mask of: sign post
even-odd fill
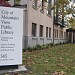
[[[17,65],[22,64],[22,43],[23,29],[23,10],[18,8],[14,8],[4,7],[0,7],[0,65],[1,69],[0,67],[1,70],[2,68],[7,66],[9,70],[10,69],[9,65],[10,66],[12,67],[10,68],[17,68]]]

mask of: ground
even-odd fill
[[[26,73],[22,73],[22,75],[55,75],[55,73],[62,73],[60,74],[56,74],[59,75],[75,75],[75,44],[63,44],[65,45],[60,45],[53,47],[48,48],[50,49],[43,50],[39,50],[31,52],[24,52],[23,55],[23,65],[24,65],[28,68],[28,72],[25,74]]]

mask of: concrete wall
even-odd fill
[[[36,45],[39,44],[41,45],[50,43],[54,42],[52,40],[52,38],[40,37],[28,37],[28,46],[32,46],[31,47]]]

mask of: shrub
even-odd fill
[[[37,50],[40,50],[41,49],[41,45],[37,44],[36,46]]]
[[[43,50],[44,49],[44,45],[41,45],[41,49]]]
[[[46,49],[46,45],[44,43],[43,48]]]
[[[23,52],[27,51],[27,49],[23,49]]]
[[[53,45],[55,46],[60,45],[58,44],[60,43],[56,43],[56,44]]]
[[[29,52],[32,52],[33,48],[29,46],[27,49]]]
[[[55,45],[52,43],[49,45],[52,47]]]
[[[50,43],[47,45],[50,46],[52,44]]]
[[[36,46],[32,47],[29,46],[27,49],[23,49],[23,53],[24,52],[28,50],[30,52],[37,50],[39,50],[48,49],[51,45],[51,47],[56,46],[52,43],[48,43],[50,44],[46,44],[42,45],[38,44]]]
[[[49,44],[46,44],[46,48],[49,48]]]
[[[61,42],[58,44],[61,45],[63,43]]]
[[[38,48],[39,47],[35,46],[33,48],[34,52],[36,50],[38,50]]]

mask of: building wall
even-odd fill
[[[22,5],[28,4],[28,0],[21,0],[20,3]]]
[[[58,34],[55,35],[59,35],[57,36],[59,37],[54,37],[54,42],[55,44],[58,43],[62,42],[60,43],[67,42],[66,33],[66,28],[62,27],[63,26],[57,25],[55,23],[54,28],[54,29],[58,30]],[[54,31],[54,36],[55,34],[55,33]]]
[[[42,0],[38,0],[38,5],[37,9],[34,9],[33,6],[33,0],[22,0],[18,3],[21,5],[27,5],[27,11],[24,11],[25,15],[24,13],[24,19],[22,20],[24,20],[23,35],[23,49],[24,47],[33,46],[39,44],[41,45],[51,43],[53,42],[53,15],[53,11],[51,12],[52,14],[50,15],[47,14],[47,9],[44,9],[44,13],[42,12],[40,12],[41,7],[40,9],[41,1]],[[33,37],[32,34],[32,23],[36,23],[37,25],[36,37]],[[46,37],[46,27],[52,28],[51,29],[51,37]],[[39,34],[39,29],[40,25],[43,25],[43,37],[40,37]],[[13,7],[14,5],[14,3],[17,3],[13,1],[15,0],[10,0],[10,3]]]
[[[50,16],[47,15],[47,11],[48,10],[44,9],[44,13],[40,12],[40,8],[39,7],[36,9],[34,9],[32,5],[33,3],[33,2],[29,0],[28,5],[27,11],[28,13],[27,12],[28,16],[28,31],[26,32],[28,32],[26,36],[27,38],[28,36],[28,46],[33,46],[39,44],[43,45],[44,44],[51,43],[53,42],[52,38],[53,40],[52,36],[53,38],[53,14]],[[36,37],[33,37],[31,33],[32,33],[32,23],[36,23],[37,25]],[[52,28],[51,29],[51,37],[46,37],[46,27]],[[43,37],[40,37],[39,34],[39,29],[40,25],[43,25]],[[38,1],[38,7],[40,3],[40,1],[39,0]]]
[[[32,46],[30,47],[37,45],[38,44],[43,45],[44,44],[53,43],[53,10],[51,11],[51,15],[48,15],[47,13],[47,9],[45,6],[44,12],[39,11],[41,10],[41,6],[40,8],[41,4],[41,0],[36,0],[38,1],[38,5],[37,6],[39,7],[35,8],[33,6],[33,0],[21,0],[20,3],[22,5],[27,5],[27,9],[28,10],[24,11],[24,19],[22,20],[24,20],[23,35],[23,48],[25,48],[29,46]],[[54,29],[57,30],[58,34],[56,33],[58,36],[55,37],[54,35],[55,39],[54,37],[54,43],[56,43],[65,42],[66,40],[66,36],[64,39],[64,33],[66,33],[66,28],[65,30],[62,26],[58,25],[54,25]],[[36,35],[34,38],[32,35],[32,23],[36,23],[37,24],[36,31]],[[51,28],[51,37],[47,36],[49,37],[46,37],[46,27]],[[40,37],[39,34],[40,29],[40,25],[43,25],[43,37]],[[15,1],[10,0],[13,5],[12,1],[13,2]],[[46,2],[45,5],[47,6]],[[55,35],[56,30],[54,33]],[[63,33],[61,36],[62,31]],[[63,34],[63,38],[62,36]]]

